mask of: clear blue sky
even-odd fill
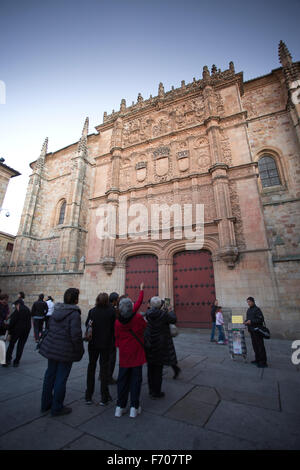
[[[300,59],[300,0],[229,1],[173,0],[58,0],[0,0],[0,79],[6,83],[6,104],[0,104],[0,155],[6,159],[5,163],[21,172],[22,176],[11,180],[4,206],[12,212],[10,219],[0,214],[0,230],[16,234],[30,172],[29,163],[38,157],[45,137],[49,137],[49,151],[54,151],[78,140],[86,115],[91,119],[89,133],[94,132],[94,126],[102,123],[103,111],[119,110],[121,98],[125,98],[128,105],[137,99],[139,91],[146,100],[150,94],[157,95],[158,83],[162,81],[167,92],[173,86],[178,87],[181,81],[191,82],[194,77],[201,78],[203,66],[215,64],[224,71],[233,60],[237,72],[243,71],[245,81],[265,74],[280,66],[278,59],[278,45],[281,38],[287,45],[295,61]]]

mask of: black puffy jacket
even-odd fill
[[[175,324],[177,320],[175,313],[173,311],[169,312],[165,309],[153,308],[147,311],[146,318],[148,323],[144,334],[145,340],[145,347],[147,362],[152,364],[163,365],[175,365],[177,361],[176,353],[171,335],[169,326],[171,323]]]
[[[42,356],[60,362],[77,362],[81,360],[84,353],[81,324],[81,312],[78,306],[69,304],[58,303],[54,305],[54,310],[49,322],[49,329],[47,334],[41,344],[39,351]]]

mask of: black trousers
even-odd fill
[[[153,395],[159,395],[161,391],[162,379],[163,365],[160,365],[148,363],[148,381],[149,393]]]
[[[129,393],[130,391],[130,406],[132,407],[139,408],[140,400],[140,395],[142,383],[142,366],[138,366],[134,367],[128,368],[119,367],[118,382],[117,381],[118,395],[117,406],[120,406],[121,408],[125,408],[128,400]]]
[[[115,368],[116,358],[116,349],[115,344],[113,344],[110,351],[109,364],[109,379],[112,379],[113,377],[113,373]]]
[[[95,374],[98,358],[100,357],[99,361],[100,367],[100,376],[101,384],[100,388],[101,396],[102,400],[106,401],[110,394],[109,393],[108,383],[109,379],[109,365],[110,349],[94,349],[89,345],[88,349],[89,357],[89,361],[87,373],[87,387],[85,395],[85,399],[91,399],[93,395],[95,387]]]
[[[250,332],[253,349],[255,354],[255,360],[261,365],[266,365],[267,363],[267,358],[264,344],[264,340],[262,336],[255,332],[251,331]]]
[[[29,330],[22,332],[18,334],[12,334],[6,354],[6,363],[11,362],[13,352],[16,342],[17,344],[16,356],[14,362],[14,363],[18,364],[19,363],[22,356],[23,350],[29,335]]]

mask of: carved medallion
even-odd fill
[[[177,157],[178,167],[181,172],[187,171],[189,168],[189,152],[188,150],[184,150],[177,153]]]
[[[137,181],[141,182],[144,181],[147,175],[147,162],[138,162],[136,165],[136,175]]]

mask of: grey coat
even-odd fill
[[[68,304],[58,303],[54,305],[54,310],[49,322],[49,329],[47,334],[41,343],[39,351],[42,356],[60,362],[77,362],[81,360],[84,353],[81,325],[81,312],[78,306]]]

